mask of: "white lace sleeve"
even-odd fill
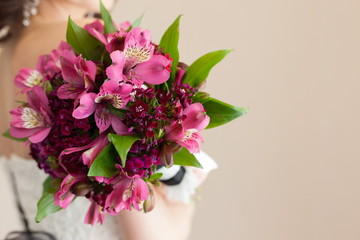
[[[84,223],[84,218],[90,203],[86,198],[78,198],[65,210],[60,211],[47,217],[40,223],[36,223],[34,219],[36,214],[37,202],[42,193],[42,183],[46,176],[42,171],[37,168],[35,161],[31,160],[25,160],[13,155],[7,165],[14,173],[21,201],[27,217],[29,221],[31,230],[37,230],[46,231],[53,234],[59,240],[96,240],[100,239],[113,240],[121,240],[119,225],[114,217],[108,215],[103,225],[96,224],[98,225],[91,226]],[[16,231],[20,229],[12,229]]]

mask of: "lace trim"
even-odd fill
[[[25,160],[13,154],[7,162],[4,157],[0,158],[4,165],[13,171],[17,182],[20,198],[30,225],[31,230],[46,231],[51,233],[61,240],[96,240],[100,239],[113,240],[119,240],[121,235],[119,225],[114,217],[108,215],[103,225],[96,224],[98,225],[91,226],[83,223],[85,215],[90,204],[88,200],[84,198],[77,198],[65,211],[61,211],[54,214],[50,215],[40,223],[36,223],[34,219],[36,214],[36,204],[41,195],[42,191],[41,187],[43,182],[47,175],[38,169],[35,162],[31,160]],[[6,183],[10,185],[10,182]]]

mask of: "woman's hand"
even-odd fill
[[[194,203],[187,204],[180,202],[176,202],[169,200],[166,196],[166,185],[162,184],[158,187],[154,187],[155,201],[155,207],[152,211],[148,213],[132,211],[123,211],[116,217],[121,226],[121,231],[125,240],[183,240],[187,239],[190,233],[193,215],[194,215]]]

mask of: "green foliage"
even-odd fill
[[[134,143],[136,141],[141,139],[136,136],[132,135],[127,135],[123,136],[115,134],[108,134],[108,138],[110,142],[112,142],[121,159],[122,167],[125,167],[127,155],[131,147]]]
[[[115,164],[119,162],[116,161],[117,153],[113,145],[111,143],[105,147],[99,154],[91,165],[90,170],[89,168],[88,176],[96,176],[111,177],[115,175],[119,171],[115,166]]]
[[[90,34],[85,30],[72,21],[72,20],[69,16],[67,28],[66,37],[68,43],[77,53],[82,55],[84,57],[89,60],[101,60],[105,48],[103,44],[97,39]]]
[[[163,35],[159,45],[161,50],[162,48],[165,53],[168,53],[173,60],[171,70],[171,75],[169,80],[171,84],[174,80],[177,69],[177,67],[179,60],[178,41],[179,43],[179,29],[180,19],[182,15],[179,15],[166,31]]]
[[[248,109],[246,108],[242,108],[234,106],[231,105],[216,99],[209,97],[207,100],[202,103],[206,111],[206,113],[210,118],[210,122],[206,129],[208,129],[216,127],[222,125],[231,121],[247,113]]]
[[[152,182],[162,177],[163,175],[163,173],[156,173],[152,174],[148,179],[144,179],[147,181]]]
[[[25,142],[29,139],[25,138],[16,138],[11,136],[10,134],[10,130],[8,130],[1,135],[12,140],[14,140],[22,142]]]
[[[141,23],[142,19],[144,15],[144,12],[142,15],[135,20],[127,31],[129,31],[134,28],[137,27],[139,27]]]
[[[173,155],[174,159],[174,164],[177,165],[188,166],[192,166],[200,168],[204,168],[202,166],[195,156],[189,152],[186,148],[183,147],[180,151]]]
[[[102,18],[104,22],[104,27],[105,33],[112,33],[117,31],[117,30],[114,25],[113,22],[112,18],[109,12],[105,7],[102,2],[101,0],[100,2],[100,10]]]
[[[58,211],[62,209],[62,208],[54,204],[54,194],[59,188],[60,184],[60,180],[58,179],[54,179],[50,176],[44,181],[43,186],[43,193],[37,204],[37,213],[35,219],[35,221],[39,223],[40,221],[49,215]]]
[[[183,79],[183,82],[188,84],[193,87],[198,87],[205,81],[209,74],[212,68],[218,63],[227,55],[233,50],[218,50],[220,51],[216,51],[208,53],[204,55],[191,64],[186,71],[185,75]]]

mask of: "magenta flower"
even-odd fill
[[[82,154],[82,160],[84,164],[90,167],[93,162],[95,159],[103,149],[107,146],[109,142],[106,134],[101,134],[93,141],[89,144],[84,146],[79,147],[75,147],[64,149],[61,153],[59,157],[60,159],[63,155],[67,155],[75,152],[87,150]]]
[[[40,56],[37,65],[37,69],[42,73],[46,80],[50,80],[54,78],[57,74],[60,74],[61,70],[61,66],[60,59],[64,52],[72,52],[73,54],[73,51],[69,44],[63,41],[59,44],[59,45],[57,49],[52,50],[50,54]]]
[[[167,128],[166,127],[166,132],[165,139],[170,142],[175,142],[180,145],[188,149],[190,153],[196,153],[200,151],[200,141],[204,141],[200,133],[209,123],[210,119],[209,116],[207,116],[202,104],[198,103],[195,103],[190,105],[184,110],[182,114],[187,117],[182,121],[177,121],[173,123]]]
[[[124,174],[113,187],[115,189],[107,196],[105,204],[105,208],[110,214],[115,215],[124,209],[128,210],[132,210],[132,206],[139,211],[141,209],[139,205],[141,201],[145,201],[149,196],[149,190],[147,185],[145,181],[137,174],[131,177],[127,176]]]
[[[111,105],[115,108],[121,109],[125,107],[127,103],[131,98],[130,94],[132,91],[132,86],[128,84],[119,85],[116,81],[108,80],[101,86],[99,94],[92,93],[84,94],[80,99],[80,105],[74,110],[73,115],[74,118],[81,119],[86,118],[95,113],[95,118],[96,124],[100,131],[101,134],[108,129],[110,125],[111,125],[116,133],[120,135],[124,135],[129,134],[127,127],[122,123],[118,116],[114,115],[108,110],[107,106]]]
[[[108,43],[108,42],[105,35],[104,29],[104,25],[98,20],[97,20],[93,22],[84,26],[84,29],[90,33],[90,34],[96,38],[105,45]]]
[[[124,47],[123,51],[116,50],[110,54],[113,64],[106,69],[107,76],[112,80],[123,81],[125,76],[127,80],[132,81],[135,85],[140,86],[145,82],[152,84],[161,84],[168,80],[170,76],[170,59],[162,55],[153,55],[154,50],[154,46],[151,42],[150,32],[146,30],[142,32],[140,28],[133,28],[126,36],[124,43]]]
[[[84,59],[80,56],[76,56],[69,51],[64,51],[62,58],[60,59],[61,67],[62,71],[61,71],[63,79],[66,83],[60,86],[57,92],[59,99],[76,99],[84,93],[90,91],[94,89],[94,84],[96,73],[96,66],[94,62]]]
[[[116,32],[107,34],[108,45],[107,43],[105,46],[106,50],[110,53],[117,50],[123,50],[124,46],[124,40],[127,34],[128,34],[127,30],[131,27],[131,23],[127,21],[122,23],[121,23],[118,29]]]
[[[75,177],[69,174],[64,178],[62,182],[59,190],[55,193],[54,198],[54,203],[58,206],[62,207],[63,208],[67,208],[68,206],[72,201],[75,197],[75,194],[71,192],[71,190],[77,183],[86,182],[86,176]]]
[[[14,109],[10,113],[13,119],[10,124],[10,132],[11,136],[18,138],[28,138],[33,143],[37,143],[42,141],[46,138],[49,133],[51,129],[52,123],[51,118],[53,114],[49,106],[49,102],[47,97],[43,89],[38,86],[34,86],[32,90],[27,93],[28,97],[28,107],[22,107]]]
[[[91,200],[91,204],[88,210],[84,221],[86,224],[90,224],[93,225],[98,222],[98,223],[102,224],[104,222],[105,218],[105,213],[102,211],[102,207],[97,204],[96,202],[92,201]]]
[[[15,77],[14,82],[16,86],[23,90],[20,92],[24,93],[30,91],[34,86],[38,86],[43,84],[44,80],[43,76],[38,70],[29,68],[24,68],[19,71],[19,72]]]
[[[21,69],[15,77],[14,82],[16,86],[22,89],[22,93],[28,92],[33,86],[37,85],[41,86],[44,82],[53,78],[57,74],[61,72],[60,57],[65,51],[72,52],[71,47],[66,42],[62,41],[59,45],[57,49],[52,50],[50,54],[46,55],[41,55],[38,60],[37,64],[36,69],[27,68]]]

